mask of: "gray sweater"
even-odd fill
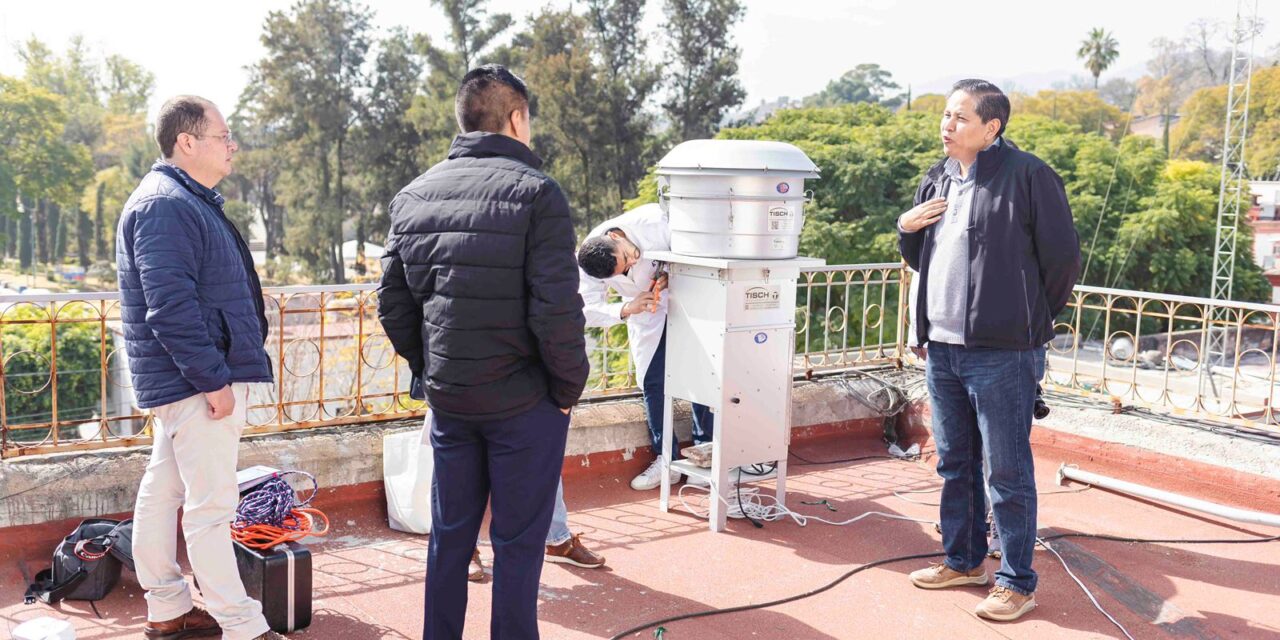
[[[960,177],[960,164],[953,159],[946,162],[946,179],[949,183],[945,190],[948,207],[937,224],[933,248],[927,304],[930,341],[958,345],[964,345],[964,324],[967,313],[968,267],[969,261],[969,228],[976,174],[976,163],[970,167],[966,178]]]
[[[978,168],[977,162],[970,166],[967,177],[961,177],[960,162],[949,158],[945,164],[946,187],[941,187],[949,206],[937,223],[931,257],[930,281],[927,291],[928,337],[930,341],[958,345],[964,345],[965,323],[968,310],[969,269],[969,230],[971,226],[971,212]]]

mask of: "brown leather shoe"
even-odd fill
[[[468,581],[480,583],[486,581],[487,576],[484,565],[480,557],[480,553],[477,547],[473,552],[471,563],[474,567],[468,575]]]
[[[286,640],[285,637],[273,631],[269,631],[254,638],[253,640]]]
[[[172,620],[156,622],[147,622],[144,628],[144,637],[150,640],[184,640],[190,638],[212,637],[221,635],[221,628],[209,613],[203,609],[194,606],[189,612]]]
[[[580,535],[573,535],[570,539],[558,545],[547,545],[544,558],[547,562],[568,564],[584,568],[598,568],[604,566],[605,558],[587,549],[580,541]]]

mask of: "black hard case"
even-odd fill
[[[262,605],[264,615],[271,629],[279,633],[287,633],[310,626],[312,612],[312,556],[306,546],[295,542],[287,542],[265,550],[252,549],[235,541],[235,554],[239,572],[249,597],[259,601]]]

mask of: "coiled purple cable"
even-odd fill
[[[260,485],[245,495],[241,500],[236,511],[236,519],[232,526],[237,529],[263,524],[296,531],[298,526],[289,526],[286,521],[293,510],[305,507],[312,501],[318,490],[318,482],[314,476],[304,471],[291,470],[274,474]],[[312,485],[310,495],[303,501],[299,500],[298,492],[283,479],[289,474],[299,475],[309,479]]]

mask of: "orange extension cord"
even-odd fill
[[[323,512],[314,508],[293,509],[284,522],[284,528],[265,524],[251,524],[238,521],[231,524],[233,539],[250,548],[265,550],[285,542],[294,541],[310,536],[325,536],[329,530],[329,520]]]

